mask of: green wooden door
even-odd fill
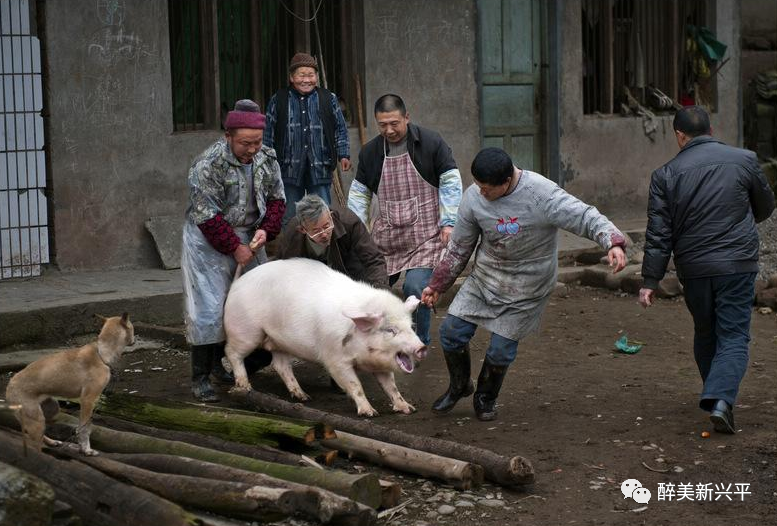
[[[509,153],[517,166],[535,171],[542,172],[542,117],[540,109],[541,83],[541,10],[540,0],[478,0],[479,26],[480,90],[481,95],[482,145],[501,147]]]

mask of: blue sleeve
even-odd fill
[[[263,143],[270,148],[274,148],[274,130],[277,119],[276,104],[276,97],[274,94],[268,103],[266,113],[266,125],[263,136]],[[282,156],[282,151],[278,153]]]
[[[462,184],[459,170],[454,168],[440,175],[440,182],[438,190],[440,213],[440,226],[454,226],[456,222],[456,218],[459,205],[462,199]]]
[[[371,205],[372,193],[366,186],[357,180],[354,180],[350,187],[347,203],[347,207],[358,216],[365,225],[368,224],[369,218],[369,210]]]
[[[336,95],[332,92],[332,109],[335,116],[336,122],[335,138],[337,153],[337,159],[350,158],[349,141],[348,129]]]

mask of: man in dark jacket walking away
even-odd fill
[[[754,283],[758,270],[759,239],[755,224],[768,218],[774,209],[774,195],[767,183],[753,152],[725,145],[711,136],[709,116],[702,107],[692,106],[677,111],[673,125],[680,151],[672,161],[653,172],[650,188],[644,262],[642,267],[643,287],[640,291],[640,303],[645,307],[650,306],[659,282],[663,277],[672,253],[679,278],[683,284],[686,304],[694,320],[694,356],[704,383],[699,406],[709,412],[715,431],[735,434],[733,409],[741,381],[747,369],[750,324],[754,293]]]

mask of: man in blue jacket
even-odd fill
[[[747,369],[750,321],[754,295],[754,283],[758,270],[759,241],[756,224],[768,218],[775,208],[774,197],[753,152],[729,146],[712,137],[709,116],[699,105],[678,110],[673,125],[680,151],[672,161],[653,172],[650,187],[645,249],[642,271],[644,281],[639,301],[645,308],[653,303],[654,293],[665,272],[672,253],[679,278],[683,284],[686,304],[694,320],[694,356],[703,381],[700,407],[709,412],[715,431],[735,434],[733,410],[741,381]]]
[[[327,204],[331,203],[330,187],[332,180],[332,173],[338,163],[344,172],[351,168],[347,126],[336,95],[328,90],[318,87],[318,66],[314,57],[305,53],[296,53],[289,63],[289,86],[280,89],[270,100],[267,107],[267,125],[264,137],[264,144],[275,149],[281,169],[287,206],[283,222],[284,226],[295,214],[295,204],[306,194],[319,195]]]

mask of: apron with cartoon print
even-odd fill
[[[401,155],[390,157],[386,155],[384,161],[377,193],[380,213],[372,229],[373,239],[385,256],[388,275],[392,275],[408,269],[419,268],[433,268],[440,260],[444,247],[440,239],[439,212],[439,198],[438,189],[423,179],[414,166],[408,152]]]

